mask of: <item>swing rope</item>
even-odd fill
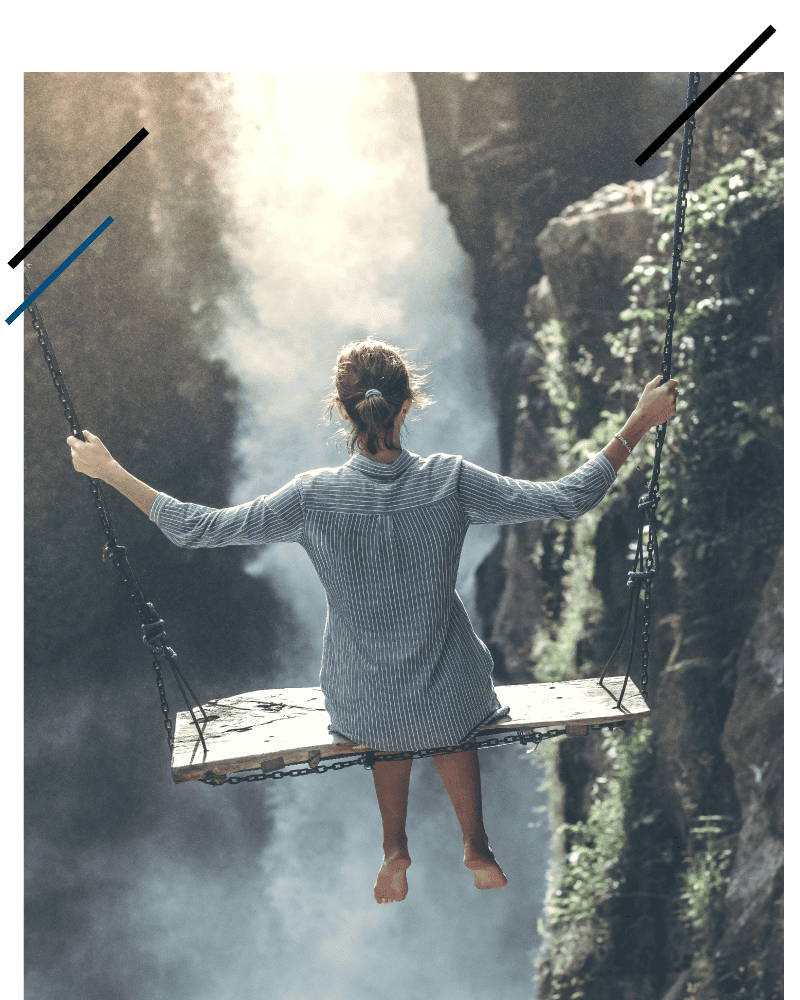
[[[143,641],[151,653],[168,745],[172,753],[174,736],[160,663],[162,659],[167,662],[196,728],[204,750],[206,746],[201,729],[187,694],[191,696],[204,721],[208,721],[205,711],[180,670],[174,650],[166,644],[164,625],[151,602],[147,601],[136,576],[128,560],[126,547],[118,544],[109,511],[98,479],[90,478],[89,485],[92,498],[100,518],[105,539],[102,551],[103,562],[112,562],[120,575],[142,623]],[[27,307],[49,371],[73,435],[81,440],[86,440],[38,307],[34,301]],[[32,294],[26,274],[24,282],[26,299]]]
[[[642,627],[642,654],[641,693],[646,703],[648,696],[649,634],[652,582],[659,570],[657,505],[660,499],[658,490],[662,447],[665,439],[667,422],[657,427],[654,466],[647,494],[641,496],[638,503],[639,520],[637,546],[634,559],[634,570],[628,573],[629,602],[626,619],[621,635],[599,679],[601,686],[612,662],[624,640],[633,613],[634,621],[627,670],[617,706],[621,705],[634,660],[639,598],[643,582],[645,587]],[[683,238],[695,120],[693,115],[684,125],[674,223],[672,267],[668,315],[661,368],[663,384],[671,378],[672,338],[680,269],[682,262]],[[686,102],[687,107],[697,98],[700,73],[689,73]],[[649,528],[645,559],[643,537],[645,522]]]

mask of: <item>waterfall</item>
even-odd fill
[[[228,301],[227,335],[219,350],[243,384],[245,404],[236,448],[244,471],[230,502],[237,503],[276,489],[302,470],[339,465],[348,458],[343,446],[330,441],[340,422],[329,427],[321,421],[322,404],[338,349],[346,342],[368,334],[399,344],[433,369],[430,388],[438,403],[405,423],[404,444],[410,451],[458,453],[482,466],[497,466],[496,429],[486,386],[483,343],[471,320],[470,267],[447,222],[446,211],[427,187],[426,169],[412,83],[402,74],[283,74],[276,76],[236,73],[229,128],[233,156],[217,181],[233,205],[234,220],[226,242],[248,296],[245,302]],[[287,663],[278,684],[301,686],[317,683],[325,612],[325,595],[308,558],[298,545],[281,544],[269,546],[249,566],[250,573],[269,576],[291,600],[306,628],[313,652],[307,663]],[[475,569],[496,540],[497,528],[471,529],[465,543],[458,588],[475,620],[472,592]]]
[[[404,74],[31,74],[26,81],[28,221],[40,225],[96,170],[97,149],[116,149],[143,125],[149,138],[37,251],[34,273],[46,276],[84,237],[92,217],[114,214],[116,243],[67,270],[42,301],[77,407],[134,472],[188,501],[234,504],[277,489],[299,472],[348,460],[321,418],[337,350],[367,332],[398,343],[433,372],[429,389],[438,402],[406,420],[403,444],[416,453],[452,452],[493,470],[500,464],[482,340],[472,321],[471,268],[436,197],[429,191],[414,89]],[[414,761],[409,799],[409,894],[405,902],[378,907],[371,892],[382,857],[382,832],[372,778],[362,767],[292,779],[220,787],[171,783],[157,704],[129,609],[99,560],[83,482],[69,481],[62,423],[39,359],[29,355],[28,482],[36,531],[29,531],[27,756],[28,992],[44,1000],[173,997],[276,1000],[476,1000],[490,991],[507,1000],[530,1000],[535,992],[531,959],[544,896],[549,847],[546,825],[533,815],[546,801],[531,759],[516,745],[481,751],[484,813],[492,847],[510,880],[505,889],[478,893],[464,865],[459,825],[432,760]],[[246,675],[265,688],[318,684],[325,594],[300,545],[254,547],[245,578],[236,553],[174,552],[159,562],[167,543],[139,512],[112,495],[123,540],[136,539],[136,566],[168,622],[168,634],[201,698],[214,697]],[[239,627],[238,614],[270,616],[276,589],[291,621],[251,632],[285,637],[263,652],[220,636]],[[457,586],[475,625],[474,572],[498,535],[486,525],[467,532]],[[228,446],[238,458],[238,477],[226,498],[220,428],[233,427],[233,406],[219,405],[238,380],[242,393]],[[227,363],[214,365],[191,365],[201,350]]]
[[[404,74],[253,74],[219,79],[219,99],[224,105],[232,156],[216,180],[232,206],[227,248],[242,278],[243,299],[226,301],[227,331],[218,348],[245,389],[236,449],[242,471],[229,502],[238,503],[278,488],[302,470],[339,465],[349,457],[320,418],[336,354],[347,341],[368,334],[399,344],[433,372],[429,388],[438,403],[406,423],[405,447],[420,454],[457,453],[484,467],[498,468],[498,450],[481,337],[472,322],[471,268],[447,221],[446,210],[429,190],[413,85]],[[371,777],[360,768],[295,781],[267,782],[264,795],[273,826],[257,871],[264,908],[255,919],[264,970],[251,981],[281,1000],[365,1000],[379,993],[388,1000],[476,998],[501,983],[503,1000],[528,1000],[536,993],[530,956],[544,895],[547,848],[540,823],[527,822],[545,800],[524,754],[511,747],[481,753],[487,829],[512,882],[502,893],[477,893],[464,866],[458,823],[431,761],[416,761],[412,772],[408,828],[412,859],[409,898],[401,904],[378,908],[371,891],[382,853],[380,820]],[[249,573],[268,578],[290,598],[309,640],[302,661],[287,654],[279,677],[269,677],[269,686],[318,684],[325,605],[324,592],[304,551],[293,544],[267,546],[249,565]],[[497,539],[497,527],[471,528],[464,547],[457,587],[477,628],[473,572]]]

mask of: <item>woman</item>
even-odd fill
[[[617,471],[646,431],[675,415],[676,380],[659,387],[660,375],[647,385],[631,417],[605,448],[574,473],[556,482],[540,483],[504,478],[453,455],[436,454],[423,458],[402,448],[399,432],[413,404],[429,405],[421,377],[398,348],[370,338],[344,347],[336,360],[328,416],[334,405],[349,428],[347,443],[350,460],[342,466],[301,473],[275,493],[236,507],[218,510],[178,501],[147,486],[125,471],[95,435],[85,431],[86,442],[68,437],[75,470],[112,485],[144,511],[175,544],[188,547],[297,541],[307,550],[325,590],[328,604],[320,679],[333,730],[353,742],[386,752],[458,745],[510,711],[497,700],[491,679],[492,661],[489,651],[474,632],[455,585],[462,544],[469,524],[508,524],[543,518],[574,519],[597,505],[615,480]],[[484,826],[477,750],[433,757],[457,814],[464,843],[464,861],[480,890],[508,884],[492,852]],[[384,856],[373,894],[379,904],[406,898],[406,870],[411,863],[405,829],[411,759],[376,763],[373,774],[382,819]]]

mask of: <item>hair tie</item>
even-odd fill
[[[368,390],[365,394],[365,399],[369,398],[374,395],[384,398],[380,390],[372,388]]]

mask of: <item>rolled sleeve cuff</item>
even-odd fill
[[[617,473],[612,462],[602,452],[598,452],[591,461],[595,463],[603,472],[606,475],[608,488],[617,480]]]
[[[159,516],[165,505],[172,499],[169,495],[159,492],[153,501],[149,513],[150,520],[160,527],[159,520]]]

